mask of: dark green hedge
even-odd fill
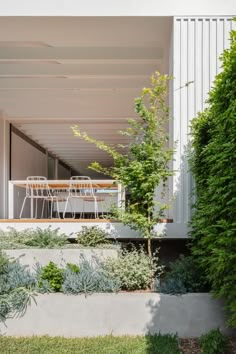
[[[223,70],[216,78],[214,85],[209,95],[209,107],[192,121],[193,154],[190,160],[191,167],[196,183],[196,202],[193,212],[192,225],[193,252],[206,275],[216,296],[225,298],[227,306],[231,313],[230,325],[236,326],[236,33],[234,30],[231,34],[231,47],[223,53],[222,58]]]

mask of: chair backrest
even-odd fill
[[[70,178],[69,191],[69,195],[73,197],[94,197],[94,191],[92,183],[91,178],[87,176],[73,176]]]
[[[49,187],[48,183],[45,183],[46,180],[47,182],[47,178],[43,176],[28,176],[26,180],[30,182],[27,182],[26,190],[26,194],[28,197],[35,198],[41,198],[49,196],[51,196],[50,188]]]

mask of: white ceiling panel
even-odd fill
[[[127,118],[136,117],[134,110],[134,98],[139,96],[142,88],[149,85],[149,77],[156,69],[163,73],[168,73],[169,53],[172,24],[172,17],[33,17],[2,17],[0,23],[0,108],[8,119],[20,130],[71,166],[83,174],[88,173],[87,165],[94,160],[101,162],[107,166],[112,163],[111,158],[91,144],[74,136],[70,126],[79,123],[80,129],[97,139],[116,144],[125,144],[129,141],[126,137],[118,135],[117,131],[127,128]]]

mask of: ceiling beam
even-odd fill
[[[0,56],[0,60],[61,60],[90,60],[94,61],[99,60],[134,60],[138,59],[147,60],[155,60],[163,58],[163,49],[158,47],[129,47],[113,46],[109,47],[103,46],[96,47],[98,46],[88,47],[79,46],[77,47],[32,47],[34,48],[26,47],[1,47]]]
[[[102,78],[93,78],[95,79],[87,78],[75,78],[71,79],[67,78],[44,78],[43,80],[40,78],[23,78],[19,77],[15,80],[11,78],[0,78],[0,89],[23,89],[21,90],[30,89],[62,89],[60,88],[69,89],[140,89],[145,86],[149,85],[149,78],[139,78],[134,76],[131,78],[122,77],[112,78],[106,76]]]
[[[121,77],[128,75],[129,76],[134,76],[138,77],[143,76],[150,76],[154,72],[159,69],[160,65],[135,64],[98,64],[94,65],[86,64],[28,64],[25,63],[21,64],[0,64],[0,77],[14,77],[18,76],[22,77],[34,77],[41,76],[39,77],[68,76],[82,77],[86,76],[89,77],[93,76],[98,77],[100,76]]]

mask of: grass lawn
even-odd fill
[[[92,338],[71,338],[71,339],[60,337],[49,337],[45,336],[41,337],[21,338],[0,336],[0,353],[3,354],[21,353],[19,354],[38,353],[51,354],[55,353],[59,354],[63,353],[74,354],[72,353],[85,354],[180,354],[178,347],[178,339],[174,336],[167,335],[165,336],[149,336],[143,337],[139,336],[133,337],[128,336],[118,337],[109,336]]]

